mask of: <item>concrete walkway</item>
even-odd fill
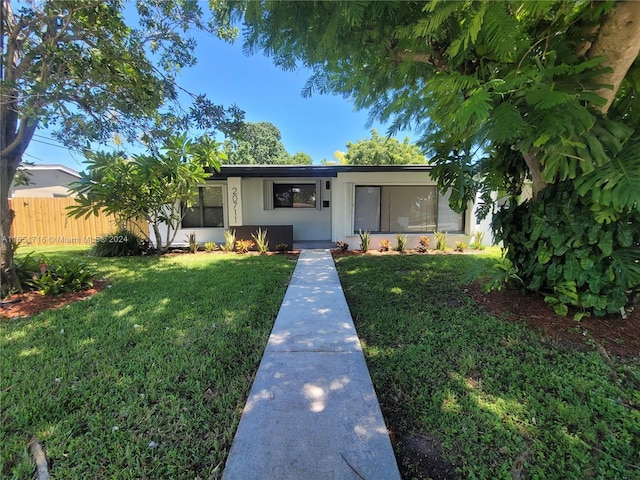
[[[240,422],[223,474],[223,480],[281,479],[294,480],[363,479],[370,480],[399,480],[400,476],[390,442],[357,335],[329,250],[314,249],[302,251],[267,345]]]

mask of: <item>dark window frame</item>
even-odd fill
[[[197,200],[192,207],[186,207],[185,203],[182,206],[182,213],[181,228],[185,229],[192,228],[224,228],[224,190],[222,186],[212,185],[208,186],[198,187],[198,196]],[[222,201],[222,205],[218,206],[204,206],[204,188],[216,188],[221,189]],[[199,220],[198,225],[185,225],[186,214],[185,210],[197,210]],[[207,210],[214,210],[219,212],[220,222],[216,224],[207,224],[205,212]]]
[[[317,183],[293,182],[295,183],[272,183],[272,189],[273,209],[285,209],[289,208],[298,209],[317,208],[318,202],[318,188]],[[296,204],[295,199],[295,194],[294,189],[302,187],[313,187],[313,204],[307,203],[300,203]],[[282,195],[287,193],[291,201],[287,201],[283,199]]]

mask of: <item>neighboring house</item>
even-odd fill
[[[449,209],[448,200],[437,191],[436,184],[429,174],[431,167],[424,165],[392,166],[294,166],[264,165],[224,165],[219,173],[212,174],[210,181],[199,188],[199,198],[196,204],[186,212],[181,229],[176,236],[176,243],[180,245],[189,234],[195,233],[197,241],[224,243],[224,230],[233,229],[246,233],[248,226],[270,229],[269,237],[279,236],[278,230],[292,228],[292,242],[324,241],[329,242],[344,241],[354,250],[359,246],[359,231],[369,231],[371,235],[370,248],[376,249],[382,239],[390,240],[392,246],[396,244],[396,233],[405,233],[408,238],[408,248],[415,248],[421,235],[431,236],[436,231],[446,232],[451,247],[458,241],[469,242],[469,237],[479,230],[485,232],[485,243],[491,244],[491,237],[487,221],[477,224],[475,218],[475,205],[470,205],[461,215]]]
[[[80,179],[79,173],[72,169],[62,165],[24,165],[19,168],[28,173],[28,185],[12,185],[11,190],[11,198],[38,197],[68,197],[70,194],[68,187],[70,183]]]

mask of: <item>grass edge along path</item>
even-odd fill
[[[460,478],[489,479],[533,478],[546,479],[623,479],[640,478],[640,394],[640,362],[620,360],[617,379],[613,379],[608,365],[597,352],[580,352],[546,340],[521,324],[501,320],[481,311],[465,294],[459,276],[484,260],[479,256],[350,256],[335,259],[338,271],[386,421],[395,440],[409,436],[429,439]],[[404,478],[440,478],[437,473],[400,448],[397,440],[394,446]]]
[[[53,478],[78,479],[189,478],[219,478],[257,367],[296,262],[284,256],[246,256],[230,255],[180,255],[172,257],[86,258],[112,286],[86,300],[25,319],[0,322],[0,414],[0,478],[30,478],[36,468],[27,450],[32,435],[38,438],[46,450]],[[62,255],[82,254],[82,250],[63,249]]]

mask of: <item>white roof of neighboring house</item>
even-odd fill
[[[58,164],[44,164],[34,165],[24,164],[19,167],[28,177],[28,183],[25,185],[16,185],[12,183],[11,190],[11,197],[65,197],[70,195],[69,185],[81,178],[80,174],[71,168]]]
[[[60,164],[36,164],[32,165],[26,164],[21,164],[19,169],[31,171],[51,171],[58,170],[68,174],[77,178],[80,178],[80,174],[76,171],[70,168]]]

